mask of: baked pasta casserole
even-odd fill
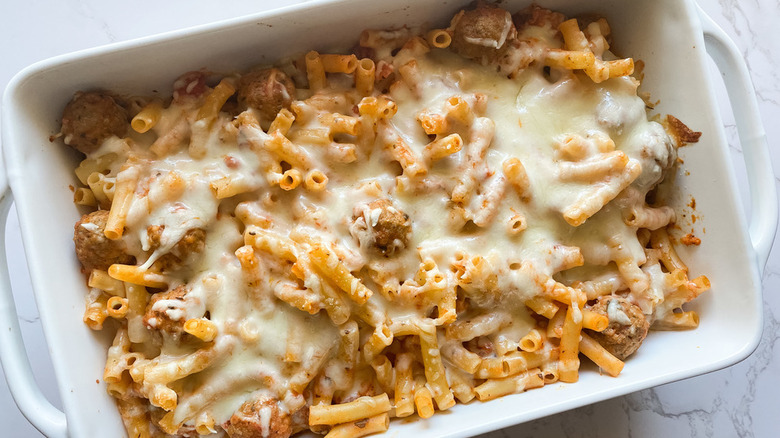
[[[78,91],[63,111],[60,141],[86,155],[76,169],[75,203],[88,211],[75,225],[75,250],[89,283],[84,321],[93,330],[116,330],[102,379],[116,403],[130,437],[173,436],[285,437],[306,430],[332,437],[355,437],[385,431],[391,418],[415,415],[425,418],[460,403],[483,401],[559,382],[577,382],[582,361],[591,361],[605,374],[616,377],[650,330],[696,328],[698,315],[681,307],[710,287],[706,276],[692,276],[675,251],[669,231],[677,216],[663,196],[678,163],[677,150],[700,136],[672,116],[647,115],[653,104],[639,89],[641,63],[612,54],[610,25],[599,16],[570,18],[535,5],[514,13],[483,2],[457,13],[446,28],[365,30],[351,51],[323,54],[313,51],[242,72],[190,71],[174,80],[171,95],[129,96],[105,90]]]

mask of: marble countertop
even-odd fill
[[[702,376],[642,391],[491,433],[484,437],[574,437],[589,436],[612,437],[722,437],[777,436],[779,422],[777,411],[780,401],[780,348],[776,348],[780,325],[780,253],[775,247],[763,275],[764,303],[764,333],[757,350],[746,360],[729,368]],[[97,0],[0,1],[0,89],[4,89],[14,74],[29,64],[59,54],[232,17],[299,2],[295,0],[258,1],[254,0],[235,0],[220,7],[206,0],[187,0],[112,2]],[[755,0],[748,2],[733,0],[697,0],[703,9],[734,39],[745,58],[755,85],[760,110],[770,145],[780,142],[780,36],[776,26],[780,13],[779,0]],[[60,402],[27,273],[15,211],[11,211],[7,227],[7,248],[14,292],[23,334],[37,380],[46,396],[58,407]],[[0,420],[6,437],[34,437],[41,436],[18,411],[3,377],[0,381]],[[742,196],[747,196],[747,183],[734,121],[723,89],[719,86],[718,95]],[[780,168],[780,153],[772,157],[775,170]]]

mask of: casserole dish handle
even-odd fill
[[[45,397],[35,381],[24,345],[11,287],[5,247],[5,232],[7,219],[13,199],[6,175],[6,171],[2,154],[0,154],[0,344],[0,359],[10,391],[21,412],[43,434],[51,438],[67,437],[67,426],[65,414],[52,405]]]
[[[699,6],[698,13],[702,25],[706,49],[720,71],[732,106],[745,163],[750,194],[751,212],[749,227],[749,234],[755,253],[759,274],[763,274],[775,236],[778,223],[778,203],[773,169],[765,132],[761,120],[756,97],[747,67],[739,50],[735,44],[727,35]]]

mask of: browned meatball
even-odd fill
[[[307,404],[301,407],[295,411],[291,414],[291,428],[293,434],[309,429],[309,405]]]
[[[246,402],[234,413],[228,422],[222,426],[231,438],[253,438],[257,437],[274,438],[288,438],[292,433],[291,416],[280,409],[278,400],[271,397],[260,397]]]
[[[625,298],[614,296],[603,296],[594,304],[588,307],[592,311],[605,315],[610,319],[608,327],[601,332],[587,330],[588,334],[608,351],[619,359],[624,360],[636,351],[640,346],[649,331],[649,323],[639,307],[631,303]]]
[[[516,30],[509,12],[496,6],[479,4],[474,10],[466,11],[456,16],[451,46],[455,51],[463,56],[485,62],[494,60],[501,56],[508,46],[507,42],[516,37]]]
[[[92,92],[78,92],[65,108],[63,113],[61,130],[65,143],[86,154],[90,153],[98,149],[104,140],[112,136],[122,137],[126,135],[129,126],[128,115],[125,109],[117,103],[113,97],[106,93],[98,91]]]
[[[527,26],[537,26],[542,27],[549,26],[550,28],[557,29],[558,27],[565,19],[563,14],[543,8],[536,4],[532,4],[526,8],[516,13],[513,17],[513,21],[518,31],[522,31]]]
[[[290,107],[295,95],[295,86],[292,80],[280,70],[275,68],[268,68],[249,72],[241,77],[238,84],[238,100],[240,105],[257,109],[267,120],[272,120],[281,109]]]
[[[365,205],[358,206],[354,211],[352,231],[362,244],[366,240],[382,254],[388,256],[407,246],[411,231],[411,222],[408,215],[393,205],[389,199],[378,199]],[[364,239],[365,235],[369,239]]]
[[[77,257],[86,271],[90,271],[94,269],[106,270],[113,264],[135,264],[135,258],[127,254],[125,245],[122,240],[109,240],[104,233],[106,224],[109,214],[108,210],[100,210],[84,215],[74,226],[74,243]]]
[[[143,323],[150,329],[157,330],[178,336],[183,332],[183,326],[186,321],[185,300],[188,290],[184,285],[183,285],[167,291],[157,293],[152,296],[147,306],[143,319]]]
[[[206,233],[203,229],[190,229],[185,234],[171,249],[168,253],[163,255],[155,262],[153,266],[160,271],[163,272],[174,270],[186,264],[194,254],[198,254],[204,250]],[[165,227],[164,225],[156,226],[147,227],[147,231],[151,249],[154,250],[160,246],[160,239]]]

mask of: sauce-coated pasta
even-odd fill
[[[76,252],[91,280],[84,321],[93,329],[116,328],[116,338],[109,350],[104,380],[132,437],[210,435],[285,437],[306,429],[335,438],[385,431],[391,419],[416,414],[424,418],[475,398],[483,401],[557,382],[575,382],[586,357],[614,377],[651,329],[695,328],[699,315],[677,309],[710,287],[706,276],[692,278],[672,247],[666,228],[677,216],[656,197],[655,189],[676,167],[677,148],[699,137],[677,119],[648,118],[631,58],[620,59],[609,51],[610,29],[605,19],[576,21],[534,5],[513,15],[499,7],[484,4],[459,12],[443,30],[365,30],[353,54],[303,53],[297,60],[226,76],[203,71],[188,72],[175,81],[171,98],[124,97],[101,91],[77,93],[63,115],[63,141],[87,154],[76,171],[80,181],[77,203],[99,209],[76,224]]]

